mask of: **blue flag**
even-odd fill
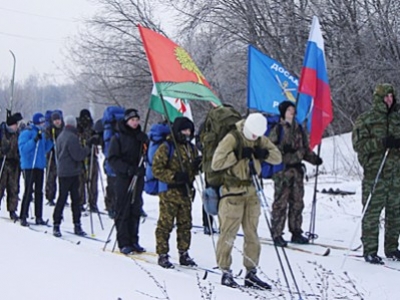
[[[272,114],[279,114],[278,105],[285,100],[296,102],[297,92],[299,82],[298,78],[292,75],[279,63],[264,54],[251,45],[249,45],[248,58],[248,108]],[[299,101],[296,109],[297,113],[296,118],[299,123],[303,123],[309,112],[312,99],[309,95],[300,94]]]

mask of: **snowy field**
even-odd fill
[[[347,248],[360,220],[361,208],[360,169],[351,146],[350,134],[323,140],[322,155],[324,161],[318,183],[318,190],[339,189],[356,193],[346,196],[317,193],[317,211],[316,232],[319,236],[316,242],[335,246],[328,256],[320,256],[295,250],[285,249],[302,296],[295,294],[296,290],[290,277],[292,296],[290,295],[280,268],[274,247],[263,243],[258,276],[273,285],[273,291],[263,292],[246,289],[231,289],[220,285],[220,274],[211,268],[216,266],[212,237],[205,236],[200,228],[193,228],[191,255],[199,266],[211,270],[203,280],[204,271],[179,268],[175,270],[166,270],[155,264],[155,227],[158,214],[158,199],[144,194],[145,210],[149,216],[140,227],[140,244],[148,250],[148,254],[139,256],[135,259],[112,253],[114,237],[103,252],[104,243],[75,236],[64,232],[73,230],[70,207],[66,207],[64,214],[66,220],[61,227],[64,239],[58,239],[52,236],[52,228],[34,226],[40,232],[25,228],[6,220],[8,216],[4,199],[1,206],[0,218],[0,299],[51,300],[94,299],[98,300],[165,299],[370,299],[400,299],[400,290],[397,285],[400,277],[400,263],[387,261],[387,265],[398,269],[366,264],[362,258],[348,257],[343,267],[346,250],[336,248]],[[306,184],[305,206],[303,229],[308,230],[314,187],[314,167],[308,165],[309,180]],[[105,229],[101,230],[98,215],[93,215],[95,238],[105,241],[113,222],[105,215],[101,215]],[[233,251],[233,273],[238,274],[242,268],[242,250],[243,238],[238,236]],[[198,195],[193,205],[193,225],[201,226],[201,200]],[[177,262],[176,235],[173,231],[170,241],[170,254],[173,262]],[[263,215],[260,216],[259,236],[269,238],[267,225]],[[268,202],[272,203],[273,187],[270,181],[264,181],[264,187]],[[82,217],[83,229],[90,234],[90,216]],[[52,208],[45,205],[44,218],[52,220]],[[323,248],[316,245],[302,247],[319,253]],[[104,207],[100,183],[99,208]],[[360,245],[359,230],[352,248]],[[361,255],[361,250],[349,252],[353,255]],[[379,254],[383,256],[383,245],[382,240]],[[243,273],[236,281],[243,283]],[[290,240],[290,234],[286,233],[285,238]]]

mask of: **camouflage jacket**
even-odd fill
[[[376,175],[386,150],[383,143],[383,138],[390,136],[396,138],[400,138],[400,116],[398,106],[396,102],[394,90],[393,86],[386,84],[381,84],[376,87],[373,97],[373,104],[370,110],[360,115],[356,121],[352,133],[352,139],[353,147],[357,154],[360,163],[364,170],[364,176],[374,178]],[[400,149],[392,149],[389,154],[382,175],[388,173],[388,176],[391,176],[391,171],[399,168],[400,158]],[[392,107],[388,108],[384,102],[384,98],[388,93],[392,93],[394,97],[394,101]]]
[[[243,133],[244,119],[235,124],[236,126],[237,133],[229,132],[219,143],[212,158],[212,169],[215,171],[225,170],[224,179],[224,186],[228,186],[237,187],[239,190],[242,186],[246,191],[245,187],[251,185],[251,177],[248,158],[242,158],[238,159],[234,153],[239,144],[243,147],[249,147],[253,148],[257,146],[268,150],[269,154],[265,161],[272,164],[279,164],[282,160],[282,156],[278,149],[267,137],[263,136],[255,141],[250,141],[244,137]],[[255,169],[258,175],[261,171],[261,164],[259,160],[253,159]],[[237,141],[237,137],[242,140]]]
[[[3,158],[5,153],[6,155],[7,161],[12,162],[19,164],[20,158],[18,146],[18,140],[19,132],[12,133],[7,130],[7,127],[5,123],[2,123],[0,126],[1,133],[0,157]]]
[[[178,143],[178,147],[176,148],[173,143],[171,135],[169,136],[166,143],[161,144],[157,150],[154,155],[153,160],[152,170],[154,177],[161,181],[166,183],[170,186],[173,186],[177,183],[174,181],[174,177],[177,172],[183,172],[178,158],[178,150],[182,160],[183,167],[183,171],[189,173],[189,180],[192,184],[195,178],[195,171],[192,165],[194,158],[198,156],[198,153],[194,146],[187,143],[183,144]],[[173,157],[169,158],[169,147],[173,146],[172,156]]]
[[[276,145],[277,145],[282,154],[283,163],[285,164],[286,168],[293,166],[298,167],[301,163],[304,160],[312,164],[316,164],[317,156],[314,152],[310,150],[309,145],[308,139],[307,135],[305,131],[297,122],[289,123],[282,119],[278,124],[273,127],[269,136],[270,140]],[[283,151],[289,146],[293,151]]]

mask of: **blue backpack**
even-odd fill
[[[108,162],[108,151],[111,139],[114,135],[118,136],[117,128],[116,127],[119,120],[123,119],[125,111],[125,107],[115,106],[110,106],[105,109],[103,114],[102,121],[104,131],[103,132],[103,139],[104,143],[103,150],[104,156],[105,154],[104,169],[105,173],[109,176],[115,177],[116,175],[112,169]]]
[[[278,172],[283,170],[284,166],[283,162],[277,165],[273,165],[264,161],[263,161],[261,165],[261,176],[262,178],[267,179],[272,178],[273,175]],[[279,129],[278,140],[277,144],[279,144],[282,139],[283,133],[283,127],[279,124],[280,120],[280,116],[278,115],[268,115],[270,116],[265,116],[267,120],[267,130],[265,134],[268,137],[271,131],[275,126],[279,126],[280,128]]]
[[[156,179],[152,173],[153,157],[160,145],[164,143],[168,145],[169,153],[168,157],[171,159],[174,149],[174,145],[166,140],[166,138],[170,133],[170,129],[168,124],[162,123],[152,125],[148,134],[150,142],[147,153],[146,160],[147,164],[146,165],[145,181],[144,190],[147,194],[152,195],[156,195],[167,190],[167,184]]]

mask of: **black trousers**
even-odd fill
[[[41,169],[28,169],[24,170],[25,176],[25,188],[21,208],[20,218],[28,218],[28,212],[30,203],[32,200],[32,192],[34,186],[35,202],[35,218],[42,218],[43,208],[43,189],[44,171]]]
[[[203,205],[202,211],[202,215],[203,227],[207,227],[209,228],[211,227],[212,229],[213,223],[213,216],[211,215],[208,216],[208,215],[205,210]]]
[[[117,175],[115,183],[115,189],[116,199],[115,208],[117,212],[117,215],[115,219],[115,223],[117,232],[117,240],[119,248],[127,246],[131,246],[134,244],[139,243],[139,231],[140,217],[143,204],[142,194],[144,186],[144,177],[139,177],[133,194],[128,192],[128,188],[131,182],[132,178]],[[132,204],[132,196],[134,200]]]
[[[62,220],[63,212],[69,193],[71,198],[71,205],[73,220],[73,224],[80,224],[81,212],[80,206],[79,187],[79,175],[75,176],[69,177],[58,177],[59,183],[59,194],[53,215],[53,219],[54,225],[60,225]]]

